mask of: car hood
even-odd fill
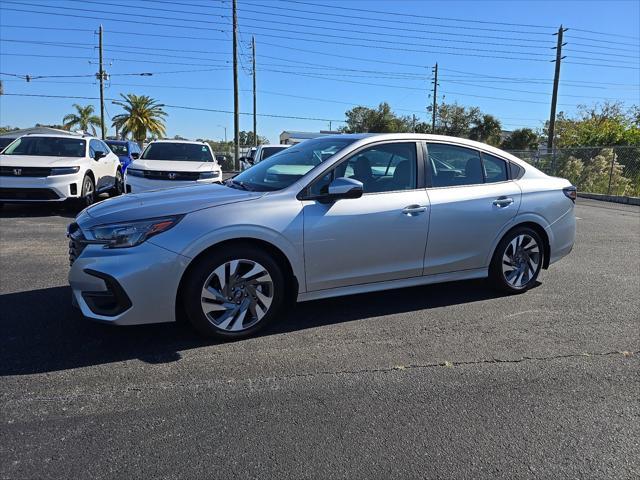
[[[81,157],[70,157],[48,156],[13,155],[0,155],[0,165],[4,166],[27,167],[48,167],[71,166],[77,165],[84,159]]]
[[[244,201],[254,200],[263,196],[266,192],[251,192],[214,184],[201,184],[151,191],[135,194],[128,194],[103,201],[85,209],[77,218],[77,222],[82,227],[91,227],[95,225],[136,220],[188,213],[199,210]]]
[[[213,170],[216,164],[215,162],[185,161],[155,160],[143,160],[139,159],[133,161],[128,168],[144,170],[181,172],[186,172],[209,171]]]

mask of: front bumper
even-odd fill
[[[180,280],[189,262],[188,258],[147,242],[132,248],[106,249],[101,245],[88,244],[74,261],[69,273],[69,283],[72,289],[74,302],[78,305],[84,316],[97,321],[119,325],[132,325],[169,322],[175,321],[175,311],[177,294]]]
[[[125,193],[139,193],[147,191],[170,188],[202,184],[220,183],[223,180],[221,175],[215,178],[199,180],[168,180],[150,179],[142,177],[132,176],[125,174]]]
[[[78,198],[81,190],[82,178],[80,174],[72,174],[68,175],[60,175],[45,177],[14,177],[0,176],[0,201],[15,202],[40,202],[44,201],[57,202],[66,200],[68,198]]]

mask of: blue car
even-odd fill
[[[139,158],[141,153],[141,150],[137,143],[126,140],[106,140],[105,142],[109,147],[119,158],[122,168],[123,173],[132,161]]]

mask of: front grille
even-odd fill
[[[73,265],[76,259],[80,256],[87,244],[84,240],[86,240],[79,226],[75,223],[70,224],[68,228],[67,235],[69,239],[69,259],[70,265]]]
[[[51,172],[51,168],[41,167],[20,167],[2,166],[0,169],[0,176],[19,177],[45,177],[50,176]]]
[[[157,171],[145,170],[143,174],[145,178],[158,180],[181,181],[193,181],[199,179],[200,173],[198,172],[181,172],[161,171]]]
[[[0,200],[56,200],[60,198],[53,190],[45,188],[0,188]]]

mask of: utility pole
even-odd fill
[[[557,32],[553,35],[557,35],[557,43],[556,50],[555,69],[554,80],[550,114],[548,132],[548,137],[547,148],[549,152],[553,149],[555,130],[556,110],[559,81],[561,61],[564,57],[562,57],[562,47],[566,44],[563,44],[563,32],[567,30],[561,24]]]
[[[237,41],[238,32],[237,21],[237,0],[232,0],[233,42],[233,73],[234,95],[234,164],[236,172],[240,170],[239,153],[240,130],[239,127],[239,97],[238,74],[238,64]]]
[[[104,85],[105,73],[103,69],[103,27],[104,26],[100,25],[99,30],[99,71],[98,73],[100,89],[100,109],[101,131],[101,138],[104,140],[106,136],[105,119],[104,92]]]
[[[258,146],[257,127],[257,118],[256,107],[257,103],[256,98],[256,57],[255,36],[252,36],[252,61],[253,83],[253,128],[254,142],[254,146]]]
[[[437,61],[432,70],[434,74],[433,87],[433,94],[432,117],[432,129],[431,133],[435,133],[436,114],[437,108],[437,97],[438,75],[438,64]]]

